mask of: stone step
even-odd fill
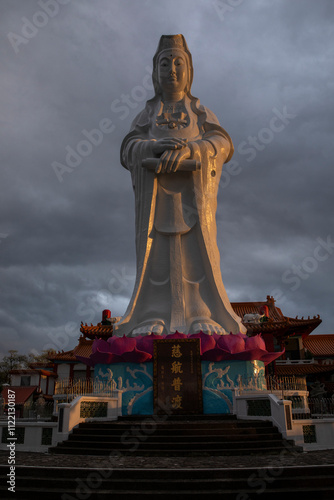
[[[224,427],[215,429],[193,428],[173,429],[166,429],[161,427],[139,426],[133,426],[120,429],[115,428],[105,429],[97,428],[93,426],[81,427],[79,426],[73,429],[73,434],[91,434],[105,436],[120,435],[126,432],[138,431],[149,435],[157,435],[168,436],[172,435],[176,436],[193,435],[213,436],[218,435],[264,435],[269,433],[272,434],[280,434],[276,427],[252,428],[254,427],[235,428],[228,429]]]
[[[168,415],[164,414],[150,415],[123,415],[118,418],[118,421],[127,423],[138,422],[144,421],[148,419],[167,420],[170,422],[189,421],[199,421],[203,422],[218,421],[237,421],[237,416],[230,413],[226,414],[204,414],[200,415],[196,414],[188,415]]]
[[[70,434],[68,438],[71,442],[84,440],[85,441],[108,442],[120,443],[133,437],[137,437],[141,440],[148,442],[179,442],[180,440],[187,443],[195,442],[193,441],[208,443],[220,441],[221,442],[229,442],[254,441],[259,440],[263,441],[272,440],[277,440],[281,439],[281,435],[277,433],[250,434],[243,433],[241,434],[215,434],[209,435],[187,434],[170,434],[154,433],[153,435],[135,432],[118,435],[119,434],[97,434],[90,432],[77,432]]]
[[[190,422],[186,421],[179,421],[171,422],[167,421],[163,422],[156,421],[151,417],[143,421],[137,421],[137,420],[126,422],[118,421],[100,422],[96,421],[90,422],[83,422],[79,424],[79,428],[93,428],[106,430],[110,429],[127,430],[133,426],[146,427],[152,427],[164,429],[185,429],[189,428],[194,429],[228,429],[257,428],[269,428],[273,427],[271,421],[256,421],[258,420],[251,421],[233,420],[229,422],[224,420],[211,422],[201,421]]]
[[[199,491],[207,491],[221,489],[233,489],[238,490],[245,487],[245,479],[231,479],[227,478],[217,479],[201,479],[193,478],[188,481],[181,479],[173,479],[165,480],[157,478],[145,479],[102,479],[97,470],[95,474],[91,476],[89,483],[99,485],[99,489],[118,491],[139,491],[144,490],[148,491],[175,490],[180,491],[189,490],[190,487]],[[51,479],[38,477],[38,488],[44,488],[45,491],[55,490],[60,487],[67,490],[73,488],[73,478],[61,478],[61,484],[59,484],[60,478],[55,478]],[[296,478],[286,478],[278,480],[269,477],[271,489],[277,490],[283,486],[287,488],[295,486]],[[314,487],[314,481],[320,480],[318,476],[303,477],[302,487],[306,488],[310,488]],[[321,476],[321,487],[334,487],[332,476],[328,475],[326,476]],[[27,487],[32,482],[30,476],[20,477],[21,485],[25,484]],[[259,490],[261,485],[261,480],[254,481],[255,488]],[[77,484],[82,484],[78,480]]]
[[[82,448],[66,446],[66,448],[60,445],[49,449],[51,453],[59,454],[63,454],[107,456],[112,452],[117,452],[121,455],[128,456],[177,457],[185,457],[190,456],[194,457],[203,456],[207,457],[211,455],[214,456],[235,456],[249,454],[249,455],[262,454],[277,454],[286,449],[284,445],[269,447],[260,447],[256,448],[252,447],[245,447],[241,449],[229,449],[223,448],[211,449],[203,449],[202,447],[194,448],[190,450],[185,449],[181,450],[176,450],[173,446],[173,448],[161,450],[162,449],[147,448],[143,449],[139,447],[133,450],[114,447],[112,448],[96,448],[90,447]]]
[[[84,496],[78,496],[78,487],[71,489],[58,488],[51,492],[47,491],[47,500],[76,500],[79,498],[89,498],[89,500],[106,500],[112,498],[114,500],[133,498],[135,500],[144,500],[148,498],[163,500],[171,500],[171,496],[176,500],[191,499],[193,498],[207,500],[208,493],[196,490],[189,490],[180,492],[179,490],[168,490],[168,492],[154,491],[150,490],[144,491],[127,490],[119,491],[98,489],[97,491],[88,489],[87,491],[92,491],[88,497]],[[334,496],[334,488],[324,487],[314,487],[311,489],[300,487],[294,487],[292,491],[290,488],[284,488],[277,490],[270,488],[266,488],[265,493],[268,496],[263,498],[273,500],[282,500],[282,495],[298,495],[296,498],[303,500],[333,500]],[[232,490],[223,488],[221,489],[210,490],[210,495],[228,500],[244,499],[251,500],[258,500],[259,496],[255,493],[246,489]],[[45,489],[39,488],[17,488],[15,497],[25,500],[40,498],[45,497]],[[5,493],[1,496],[2,500],[11,500],[13,497]]]
[[[226,479],[230,480],[237,479],[248,479],[251,475],[259,477],[271,476],[278,480],[282,477],[289,478],[325,477],[327,476],[334,477],[334,464],[329,465],[313,465],[293,466],[281,465],[262,467],[246,467],[220,468],[196,467],[174,468],[138,468],[74,467],[44,466],[37,467],[33,466],[16,465],[16,477],[22,480],[22,478],[44,478],[48,479],[63,478],[86,478],[91,474],[99,473],[101,478],[111,478],[119,481],[140,479],[149,481],[159,479],[167,481],[176,480],[192,481],[194,478],[206,480]],[[0,464],[0,477],[5,477],[8,472],[8,465]]]
[[[86,468],[33,467],[16,466],[16,490],[15,497],[27,500],[39,498],[70,500],[85,498],[92,500],[98,500],[110,498],[119,499],[128,497],[141,500],[145,497],[164,499],[173,497],[180,499],[193,497],[203,499],[209,494],[229,500],[234,499],[257,499],[264,493],[263,498],[274,500],[281,499],[282,495],[289,494],[304,500],[332,500],[334,496],[334,486],[333,482],[334,466],[320,466],[260,468],[206,469],[202,468],[188,469],[103,469]],[[13,493],[9,492],[5,484],[8,466],[0,466],[0,495],[3,500],[13,498]]]
[[[172,414],[164,417],[171,421],[176,420],[174,421],[183,420],[202,420],[200,421],[209,420],[236,420],[237,416],[233,414],[229,413],[223,414],[212,414],[214,413],[206,414],[199,414]],[[151,417],[151,415],[123,415],[119,417],[119,421],[131,421],[135,420],[138,421],[147,419],[147,417]],[[161,417],[159,414],[156,416]]]
[[[151,449],[160,449],[161,451],[172,448],[176,450],[185,449],[190,450],[200,448],[204,450],[213,450],[218,448],[231,449],[242,449],[246,447],[260,447],[264,448],[271,447],[282,447],[282,439],[276,438],[277,439],[265,440],[259,440],[250,442],[246,441],[235,441],[231,442],[219,440],[207,442],[208,441],[198,441],[196,438],[194,441],[172,440],[166,442],[147,440],[140,442],[140,450]],[[106,448],[110,449],[117,448],[121,449],[129,447],[133,447],[135,440],[130,437],[123,442],[107,440],[97,442],[95,439],[89,440],[80,437],[75,440],[71,439],[63,442],[61,446],[66,447],[79,447],[81,448],[98,447],[102,449]]]
[[[74,454],[105,455],[112,451],[117,451],[123,454],[162,456],[198,456],[202,454],[225,455],[236,455],[246,452],[251,454],[262,453],[277,453],[285,448],[287,444],[282,438],[282,436],[270,421],[245,421],[233,419],[213,420],[200,420],[191,421],[181,420],[158,422],[138,418],[119,421],[85,422],[80,424],[69,436],[67,440],[49,449],[51,453]]]

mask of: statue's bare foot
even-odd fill
[[[137,328],[133,330],[132,335],[133,337],[139,335],[147,335],[152,333],[156,335],[162,335],[165,328],[164,323],[162,320],[153,320],[149,321],[145,322],[147,323],[141,325]]]
[[[202,318],[204,319],[197,321],[193,323],[190,329],[190,333],[198,333],[202,331],[204,333],[209,335],[213,335],[215,333],[219,335],[227,335],[227,331],[218,324],[209,319]]]

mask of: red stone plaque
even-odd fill
[[[156,339],[154,343],[154,409],[159,413],[163,407],[168,408],[172,414],[201,414],[203,413],[201,365],[200,360],[200,339]]]

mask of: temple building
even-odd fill
[[[92,352],[93,337],[91,336],[81,335],[78,344],[74,349],[66,351],[62,351],[52,355],[49,359],[51,360],[54,365],[54,370],[58,378],[62,380],[67,379],[72,381],[85,379],[89,380],[93,375],[93,370],[88,366],[82,363],[78,362],[77,356],[85,357],[89,357]],[[80,329],[82,331],[83,324]],[[98,336],[94,338],[100,338]]]
[[[231,303],[234,310],[240,317],[245,319],[246,314],[257,313],[264,316],[259,322],[247,322],[243,321],[247,329],[247,335],[255,335],[261,333],[266,345],[267,349],[271,351],[275,350],[280,351],[285,348],[289,339],[297,337],[305,338],[319,326],[321,322],[320,316],[304,318],[293,318],[284,316],[280,308],[275,305],[274,297],[268,296],[266,302],[237,302]],[[283,360],[286,356],[286,352],[283,356]]]
[[[276,371],[279,376],[305,376],[307,381],[308,389],[311,396],[315,396],[332,397],[334,393],[334,335],[328,334],[326,335],[314,335],[303,337],[299,336],[293,337],[288,341],[285,354],[285,359],[276,361]]]
[[[53,402],[53,396],[55,389],[55,381],[57,378],[57,374],[54,370],[54,364],[51,362],[34,362],[29,364],[29,368],[14,369],[9,372],[10,376],[10,385],[5,385],[1,393],[6,408],[8,404],[8,389],[9,389],[15,392],[16,410],[16,418],[22,418],[24,414],[24,409],[34,404],[42,397],[45,402]]]

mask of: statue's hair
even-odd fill
[[[158,73],[158,61],[160,53],[168,49],[178,49],[183,51],[187,55],[188,75],[187,84],[185,90],[186,93],[191,97],[190,91],[193,79],[193,70],[192,57],[187,45],[185,38],[181,33],[176,35],[162,35],[159,42],[157,50],[153,58],[153,70],[152,77],[155,93],[156,96],[161,94],[161,89],[159,84]]]

